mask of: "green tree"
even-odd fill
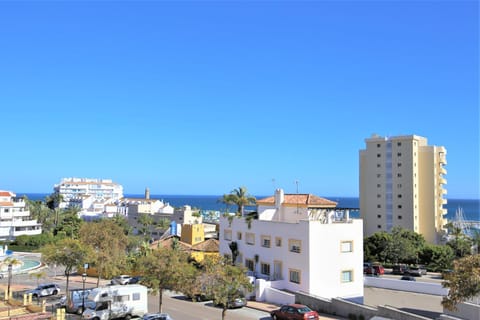
[[[425,243],[423,236],[416,234],[414,231],[402,228],[403,227],[394,227],[391,232],[391,240],[388,244],[385,250],[386,250],[387,260],[388,260],[394,263],[402,262],[409,263],[418,263],[418,253],[423,247]]]
[[[150,232],[150,227],[154,224],[154,220],[152,216],[150,214],[146,213],[140,213],[137,220],[141,227],[138,231],[139,231],[139,233],[143,235],[144,240],[148,241],[151,237]]]
[[[83,220],[79,216],[79,209],[75,207],[69,209],[61,210],[59,216],[57,226],[55,229],[54,234],[62,238],[68,237],[71,238],[78,239],[78,235],[82,224],[83,224]],[[55,209],[58,211],[59,209]]]
[[[237,298],[243,297],[245,293],[253,291],[253,286],[246,274],[246,269],[241,266],[231,265],[228,259],[221,259],[219,260],[207,260],[205,265],[206,267],[206,273],[204,277],[204,284],[208,296],[212,297],[214,303],[222,307],[222,320],[225,318],[229,302],[230,302]]]
[[[386,258],[387,248],[389,244],[392,240],[392,235],[385,231],[379,231],[364,239],[364,261],[376,261],[384,263],[386,262]]]
[[[65,267],[64,273],[66,277],[66,292],[68,292],[69,284],[69,278],[72,273],[76,271],[77,267],[82,266],[84,263],[89,261],[92,253],[90,248],[84,245],[78,239],[72,239],[66,238],[54,243],[44,246],[41,250],[43,263],[61,265]]]
[[[54,192],[46,197],[45,200],[46,206],[52,210],[59,208],[60,203],[63,201],[63,195],[62,195],[59,193]]]
[[[35,201],[26,199],[27,207],[31,214],[32,219],[36,219],[41,225],[42,223],[42,228],[43,232],[53,232],[55,225],[55,221],[53,211],[48,207],[47,207],[43,201],[37,200]]]
[[[440,271],[446,269],[451,269],[454,257],[454,253],[452,248],[446,245],[442,245],[426,244],[419,253],[419,259],[420,263],[425,264],[429,270],[436,271]]]
[[[175,250],[168,248],[159,248],[152,251],[149,255],[139,258],[138,265],[142,268],[144,276],[142,282],[151,289],[154,294],[158,294],[159,298],[159,312],[162,312],[162,305],[163,291],[167,289],[172,290],[177,290],[182,287],[180,284],[183,280],[183,270],[187,268],[189,255],[185,252],[180,250]]]
[[[448,295],[442,299],[442,305],[449,310],[456,310],[458,304],[473,298],[480,294],[480,255],[475,255],[467,256],[459,259],[454,262],[454,268],[452,273],[445,275],[445,281],[441,284],[445,287],[449,289]]]
[[[232,190],[230,194],[223,197],[228,204],[233,204],[237,206],[237,215],[243,215],[244,210],[244,206],[255,205],[256,201],[256,198],[250,195],[248,192],[246,187],[239,187],[239,188]]]
[[[114,276],[120,272],[126,267],[126,263],[128,238],[125,234],[123,229],[111,219],[101,219],[103,220],[83,224],[79,232],[79,236],[82,243],[91,248],[92,253],[90,261],[85,261],[93,265],[97,270],[97,287],[101,278],[110,277]]]

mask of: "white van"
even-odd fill
[[[96,288],[92,290],[88,296],[88,308],[83,312],[82,317],[83,319],[94,320],[107,320],[119,318],[129,319],[133,317],[141,317],[148,313],[148,288],[142,285],[134,284],[136,285],[114,285]]]

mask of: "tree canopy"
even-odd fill
[[[449,310],[456,310],[459,303],[464,302],[477,296],[480,295],[480,255],[476,254],[458,259],[454,263],[453,273],[445,274],[445,280],[443,284],[444,287],[449,288],[449,292],[447,296],[443,298],[442,305]]]

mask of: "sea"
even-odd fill
[[[169,204],[174,207],[181,207],[185,205],[204,211],[213,211],[226,212],[226,205],[220,202],[222,195],[151,195],[150,199],[157,199]],[[447,213],[446,218],[449,220],[455,220],[457,210],[461,209],[463,213],[463,219],[467,221],[480,221],[480,199],[447,199],[447,203],[445,206]],[[359,208],[359,197],[334,197],[324,197],[330,200],[338,202],[337,207],[344,208]],[[17,198],[24,195],[31,200],[44,200],[50,194],[40,193],[17,193]],[[144,194],[125,194],[124,196],[128,198],[144,198]],[[353,218],[359,218],[359,211],[351,211],[350,216]],[[268,196],[254,196],[259,200]],[[236,207],[232,206],[229,211],[236,211]],[[246,209],[254,210],[254,207],[246,207]]]

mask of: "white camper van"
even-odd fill
[[[141,317],[148,312],[148,306],[147,287],[136,284],[127,286],[121,285],[114,285],[96,288],[92,290],[88,296],[88,308],[83,312],[82,317],[83,319],[94,320],[107,320],[119,318],[129,319],[133,317]]]

